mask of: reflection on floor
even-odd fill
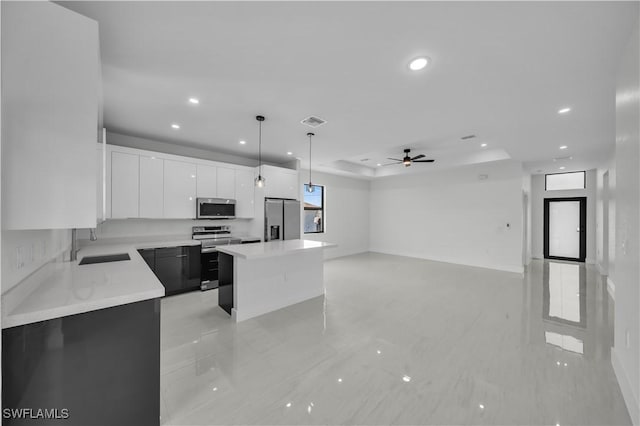
[[[523,275],[394,256],[369,253],[325,262],[326,298],[318,298],[235,325],[217,305],[216,291],[190,293],[162,300],[162,351],[161,356],[162,424],[501,424],[598,425],[631,424],[610,363],[613,325],[613,304],[599,275],[592,266],[534,261]]]

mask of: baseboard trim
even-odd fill
[[[615,285],[613,281],[607,276],[606,283],[607,281],[607,290],[613,300],[615,301]]]
[[[472,262],[464,262],[457,259],[453,259],[444,257],[434,256],[429,257],[413,253],[401,252],[396,252],[378,249],[371,249],[370,252],[392,255],[414,258],[433,261],[453,264],[487,269],[513,273],[524,274],[524,267],[522,266],[501,265],[493,264],[483,264]]]
[[[618,382],[624,400],[633,425],[640,425],[640,405],[636,396],[623,368],[616,351],[615,348],[611,348],[611,360],[614,372]]]

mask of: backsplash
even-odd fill
[[[3,294],[48,262],[58,257],[69,250],[70,242],[70,229],[57,229],[53,230],[22,230],[18,231],[2,230],[2,270],[1,277]]]
[[[106,238],[139,237],[143,237],[167,235],[175,236],[180,235],[190,236],[192,231],[193,226],[227,225],[231,227],[232,234],[249,234],[252,220],[248,219],[222,220],[200,220],[178,219],[110,219],[97,226],[96,231],[97,239]],[[89,231],[84,229],[78,232],[79,239],[89,239]]]

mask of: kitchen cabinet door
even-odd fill
[[[219,198],[236,199],[235,186],[236,170],[231,168],[219,167],[217,169],[217,197]]]
[[[111,152],[111,218],[135,218],[139,217],[139,155],[117,152]]]
[[[199,289],[201,284],[201,245],[193,246],[186,247],[187,259],[187,272],[184,283],[186,290]]]
[[[195,218],[196,204],[196,175],[197,171],[196,164],[170,160],[164,160],[164,218]]]
[[[197,164],[197,197],[206,198],[217,198],[217,167],[203,165]]]
[[[298,199],[300,198],[300,194],[298,178],[298,173],[294,171],[283,171],[282,174],[282,178],[281,182],[282,188],[282,198]]]
[[[52,2],[3,2],[1,18],[2,58],[2,200],[4,229],[51,229],[92,228],[96,226],[96,176],[95,145],[98,139],[99,95],[100,91],[98,23]]]
[[[139,177],[140,181],[139,186],[139,217],[144,218],[163,218],[164,202],[164,160],[155,157],[139,156],[139,168],[140,166]]]
[[[235,186],[236,185],[235,191],[236,203],[236,218],[254,218],[255,214],[254,209],[254,173],[250,170],[236,170]]]
[[[178,293],[182,291],[184,286],[183,280],[185,276],[187,263],[186,260],[187,255],[184,251],[182,247],[169,247],[167,248],[159,248],[155,250],[155,268],[154,272],[159,280],[165,288],[165,295],[169,295]]]

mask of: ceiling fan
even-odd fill
[[[388,159],[396,162],[394,163],[385,164],[385,165],[402,164],[406,167],[410,167],[413,162],[420,163],[432,163],[436,160],[432,159],[428,159],[422,160],[426,155],[421,154],[414,157],[410,157],[409,152],[410,154],[410,149],[404,149],[405,155],[403,159],[389,158]]]

